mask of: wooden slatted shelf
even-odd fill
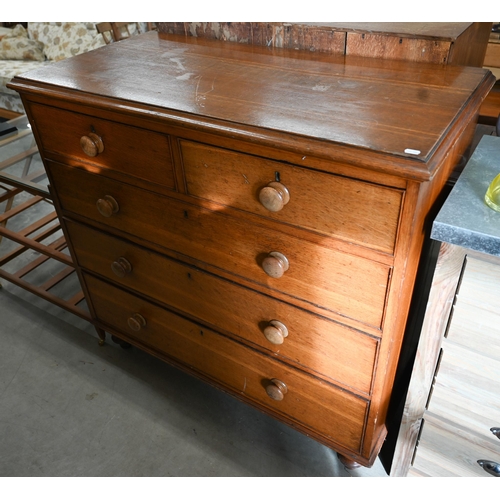
[[[33,156],[38,152],[29,129],[20,129],[18,133],[0,140],[0,148],[13,143],[25,137],[31,141],[31,145],[23,150],[6,156],[0,163],[0,207],[4,210],[0,215],[0,277],[90,322],[91,318],[85,304],[85,298],[75,272],[73,261],[67,251],[67,245],[48,190],[44,185],[46,178],[44,169],[29,172]],[[21,121],[20,117],[16,123]]]
[[[50,199],[32,195],[29,199],[7,210],[0,218],[0,236],[18,244],[15,248],[0,255],[0,277],[86,320],[91,321],[90,315],[84,306],[84,296],[81,289],[72,291],[69,298],[62,297],[52,292],[54,288],[64,289],[63,282],[74,275],[75,269],[71,258],[67,253],[63,253],[67,246],[64,236],[59,236],[53,241],[48,241],[62,230],[54,210],[42,216],[37,220],[24,227],[10,229],[4,226],[8,221],[14,223],[14,218],[20,218],[31,209],[36,209],[38,205],[42,203],[51,204]],[[0,189],[7,191],[0,199],[9,199],[20,194],[18,189],[6,189],[4,185],[0,183]],[[51,265],[51,270],[38,273],[37,278],[47,273],[48,277],[39,283],[37,279],[32,279],[35,271],[40,270],[43,266]],[[60,262],[60,266],[53,266],[54,261]],[[11,264],[7,270],[7,264]]]

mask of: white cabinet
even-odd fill
[[[443,243],[439,272],[443,273],[458,268],[457,263],[462,262],[462,273],[448,278],[457,280],[457,286],[447,323],[443,322],[444,330],[435,373],[422,421],[419,439],[408,475],[440,477],[447,476],[488,476],[487,472],[477,462],[482,460],[498,464],[498,475],[500,475],[500,441],[490,429],[500,427],[500,260]],[[443,300],[438,288],[433,295],[433,300]]]
[[[432,282],[395,451],[391,476],[472,477],[500,476],[500,366],[500,214],[487,207],[483,199],[488,184],[500,169],[497,160],[500,156],[500,138],[484,136],[433,225],[432,238],[442,242]]]

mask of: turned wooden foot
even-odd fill
[[[113,342],[117,344],[124,349],[128,349],[132,347],[133,346],[129,343],[113,335],[112,334],[111,338]]]
[[[99,337],[99,343],[98,341],[99,346],[103,346],[105,343],[106,337],[106,333],[103,329],[96,327],[95,328],[97,333]]]
[[[340,461],[344,466],[345,467],[350,470],[355,469],[360,467],[360,464],[353,460],[344,456],[339,453],[337,453],[337,455]]]

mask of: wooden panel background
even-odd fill
[[[407,38],[396,36],[389,36],[381,34],[347,33],[346,53],[347,55],[386,59],[407,60],[442,64],[447,62],[451,43],[448,41],[443,41],[427,39]]]
[[[361,55],[367,57],[416,61],[482,67],[492,23],[466,23],[462,22],[448,23],[422,23],[416,22],[400,23],[334,23],[234,22],[156,22],[159,32],[181,35],[185,35],[272,47],[287,48],[342,54]]]
[[[335,54],[344,54],[346,34],[344,31],[318,26],[294,23],[261,23],[207,22],[174,22],[164,23],[156,23],[160,32],[181,35],[188,35],[212,39],[224,40],[255,45],[283,48],[304,49],[312,51],[329,52]]]

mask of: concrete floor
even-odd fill
[[[83,476],[87,477],[160,476],[247,477],[306,476],[385,476],[379,463],[370,469],[344,470],[333,451],[229,396],[136,349],[125,350],[110,342],[100,348],[93,328],[69,314],[54,314],[41,302],[7,284],[0,292],[0,339],[0,476]]]
[[[321,477],[385,477],[386,473],[379,461],[370,469],[345,470],[334,452],[302,434],[196,379],[135,348],[125,350],[110,341],[100,348],[94,328],[85,321],[3,280],[0,292],[0,477]],[[4,238],[0,244],[0,256],[13,244]],[[0,149],[0,160],[8,153]]]

